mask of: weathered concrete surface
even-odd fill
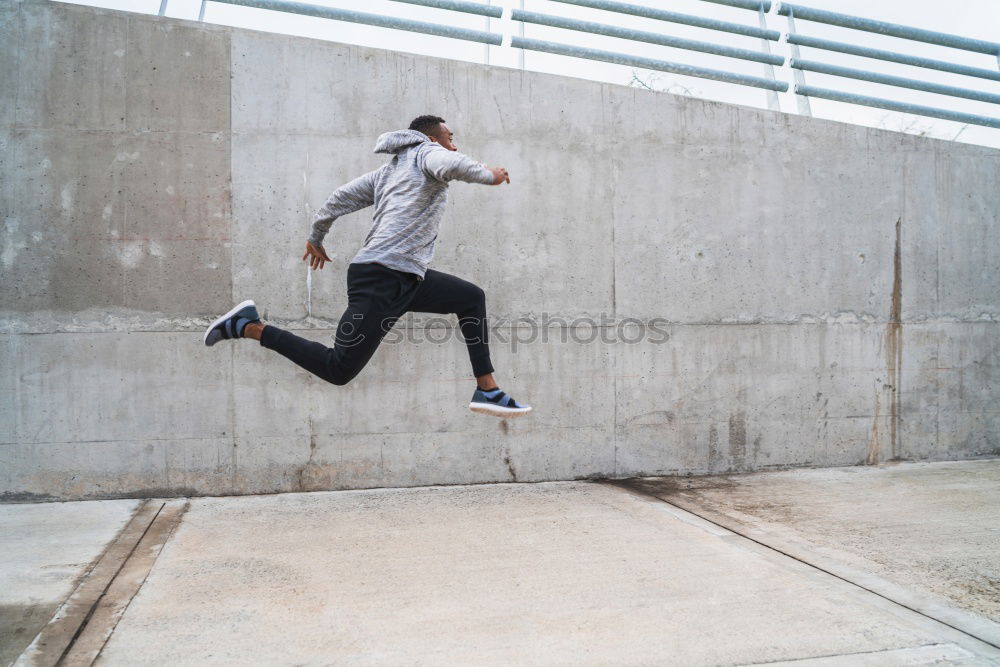
[[[328,664],[332,663],[635,664],[728,665],[839,656],[838,665],[876,657],[880,665],[935,664],[987,665],[1000,658],[1000,652],[934,621],[651,498],[606,485],[580,482],[344,492],[195,500],[104,648],[98,664]],[[968,551],[987,558],[992,554],[973,542]],[[941,543],[927,542],[922,553],[932,553]]]
[[[41,665],[56,630],[75,640],[57,650],[103,665],[407,663],[543,664],[814,665],[992,665],[1000,661],[1000,625],[996,621],[996,517],[989,513],[997,496],[1000,461],[907,464],[674,479],[672,486],[657,478],[608,483],[578,482],[357,491],[144,502],[62,609],[93,591],[106,591],[92,614],[75,616],[80,628],[47,626],[16,664]],[[3,592],[12,609],[45,600],[57,606],[69,593],[73,565],[46,585],[40,576],[84,545],[80,561],[89,561],[128,519],[136,502],[6,505],[0,513],[4,538]],[[921,595],[948,601],[928,605]]]
[[[57,609],[75,588],[78,582],[130,518],[139,502],[128,500],[65,503],[0,505],[0,664],[9,665],[28,645]]]
[[[768,539],[795,543],[820,556],[875,575],[1000,622],[1000,515],[997,511],[997,500],[1000,496],[1000,461],[909,463],[833,469],[799,470],[739,475],[635,480],[628,485],[706,516],[722,515],[736,527],[753,529]]]
[[[11,499],[238,493],[755,470],[802,466],[971,458],[1000,455],[1000,296],[1000,151],[579,80],[39,0],[0,0],[0,215],[0,398],[0,494]],[[483,285],[494,324],[494,359],[501,385],[537,407],[531,420],[499,425],[464,410],[472,388],[467,359],[451,319],[440,329],[426,317],[407,318],[396,330],[420,341],[385,346],[355,384],[334,389],[251,344],[199,348],[201,327],[236,301],[254,297],[269,320],[327,342],[345,301],[344,271],[370,225],[366,212],[339,220],[328,240],[332,266],[309,279],[299,257],[312,214],[337,185],[384,160],[370,152],[376,136],[428,111],[447,117],[464,152],[511,170],[510,187],[454,186],[434,265]],[[632,319],[648,327],[640,343],[601,342]],[[432,333],[452,336],[442,345],[427,341]]]

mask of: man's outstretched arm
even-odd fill
[[[497,185],[510,182],[506,169],[499,167],[488,168],[462,153],[441,148],[437,148],[427,152],[424,159],[423,168],[426,173],[437,180],[444,182],[454,180],[491,185]]]
[[[306,245],[306,251],[302,259],[308,261],[313,269],[322,269],[325,263],[331,260],[323,248],[323,241],[332,224],[337,218],[373,205],[376,179],[379,169],[359,177],[335,190],[315,215],[312,225],[312,231]]]

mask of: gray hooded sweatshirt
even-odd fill
[[[434,246],[447,198],[448,183],[454,179],[473,183],[492,184],[494,176],[485,166],[458,152],[449,151],[419,131],[401,130],[380,135],[373,152],[392,154],[394,158],[380,168],[360,177],[335,190],[313,219],[310,243],[320,246],[334,219],[375,204],[374,222],[363,247],[353,259],[353,263],[376,262],[397,270],[415,274],[422,278],[433,256]]]

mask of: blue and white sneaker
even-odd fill
[[[206,346],[211,346],[222,340],[241,338],[246,324],[260,321],[259,315],[253,300],[246,300],[236,306],[227,313],[216,320],[209,326],[204,335],[204,342]]]
[[[506,394],[498,388],[486,391],[477,388],[469,405],[470,410],[503,418],[521,416],[533,410],[530,406],[520,404],[510,396]]]

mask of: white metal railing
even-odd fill
[[[725,34],[760,38],[761,51],[712,42],[683,39],[663,33],[630,29],[599,22],[583,21],[553,14],[505,8],[466,0],[391,0],[397,2],[498,19],[507,18],[522,25],[521,33],[505,40],[501,34],[403,18],[283,0],[202,0],[198,18],[203,19],[207,3],[214,2],[371,25],[499,46],[631,66],[768,90],[770,108],[778,108],[776,93],[788,91],[790,84],[775,77],[773,67],[785,64],[785,57],[770,53],[770,43],[781,41],[782,33],[767,28],[764,14],[772,10],[771,0],[701,0],[757,12],[759,26],[724,21],[614,0],[550,0],[559,3],[713,30]],[[1000,70],[1000,43],[978,40],[787,3],[776,4],[777,14],[787,17],[792,70],[800,113],[811,114],[808,98],[819,98],[990,127],[1000,129],[1000,114],[986,116],[806,85],[804,75],[806,71],[1000,105],[1000,89],[996,93],[885,74],[800,58],[799,46],[837,52],[1000,82],[1000,72],[804,35],[796,30],[796,20],[820,23],[995,56]],[[563,43],[526,38],[522,31],[526,23],[711,54],[765,65],[763,77]],[[160,15],[164,15],[169,0],[161,0]]]

